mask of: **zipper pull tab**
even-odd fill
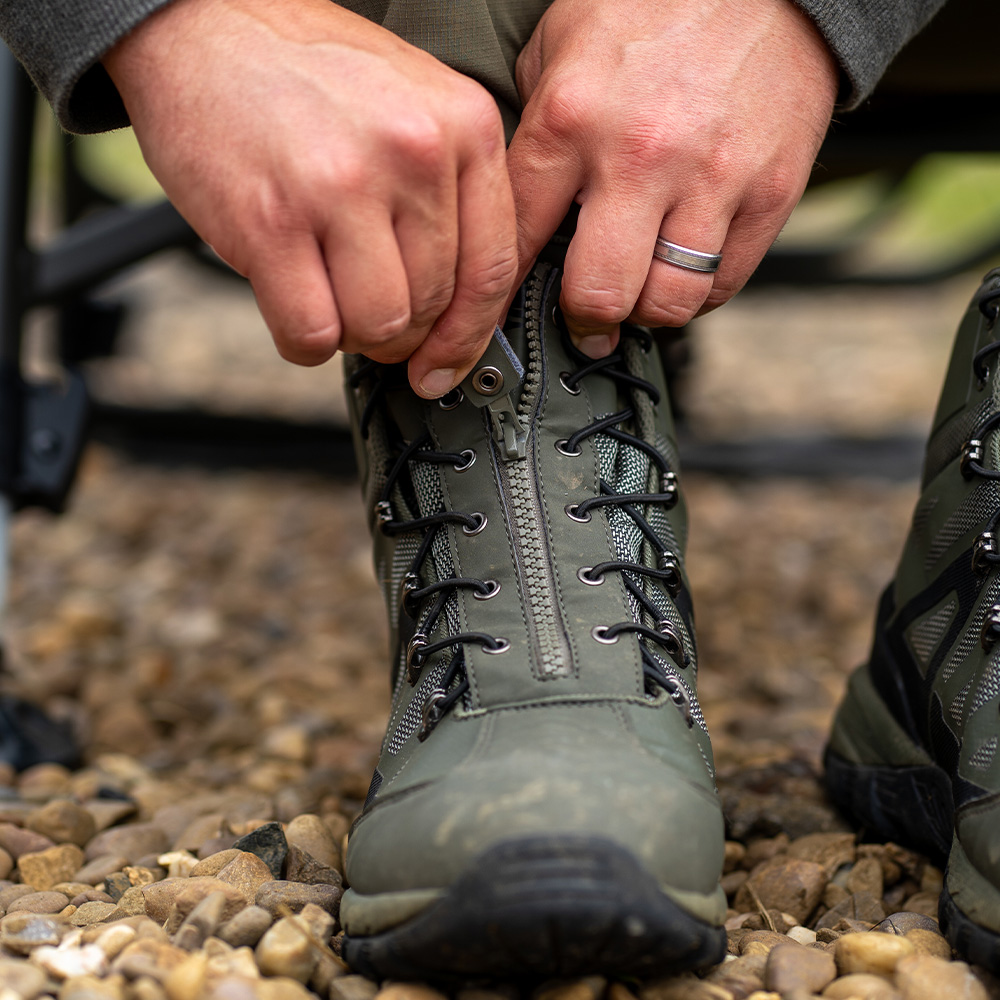
[[[486,350],[475,367],[460,385],[465,395],[477,407],[487,409],[495,439],[505,460],[524,459],[526,455],[528,429],[518,417],[515,399],[519,395],[524,377],[524,368],[498,325]]]

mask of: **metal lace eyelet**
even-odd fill
[[[580,568],[577,572],[577,576],[580,581],[590,586],[599,586],[605,582],[605,577],[602,573],[596,576],[591,575],[593,567],[586,566]]]
[[[511,648],[511,644],[506,638],[498,637],[493,637],[494,644],[492,647],[484,645],[481,647],[484,653],[495,655],[505,653]]]
[[[439,707],[440,703],[448,696],[443,688],[435,688],[430,692],[421,709],[421,717],[422,723],[417,735],[420,742],[425,741],[443,717],[443,713]]]
[[[996,535],[988,531],[982,533],[977,539],[973,548],[971,563],[972,569],[976,575],[981,576],[989,572],[991,564],[994,560],[989,557],[997,555],[998,551]]]
[[[488,520],[486,515],[481,512],[474,512],[469,516],[476,522],[473,526],[467,525],[463,525],[462,530],[464,534],[471,537],[478,534],[486,527]]]
[[[564,509],[567,516],[580,523],[589,523],[593,517],[588,510],[584,515],[579,515],[577,512],[580,505],[578,504],[568,504]]]
[[[394,512],[391,502],[387,500],[383,500],[376,503],[375,508],[375,513],[377,522],[380,529],[382,529],[394,520]]]
[[[989,653],[1000,639],[1000,604],[994,604],[987,613],[984,622],[981,633],[981,643],[983,650]]]
[[[664,647],[669,654],[676,657],[683,653],[683,643],[673,623],[668,620],[661,620],[656,625],[655,630],[668,640],[668,643],[664,643]]]
[[[591,631],[592,637],[597,641],[604,644],[616,644],[620,636],[616,635],[609,637],[607,635],[609,628],[605,626],[595,626]]]
[[[407,679],[411,686],[416,684],[419,678],[419,671],[425,661],[423,650],[428,644],[428,635],[418,632],[413,635],[407,645],[406,656],[406,669]]]
[[[407,610],[407,602],[410,594],[419,588],[421,583],[420,578],[415,572],[408,572],[403,577],[400,583],[399,594],[399,600],[401,605]]]
[[[473,592],[474,599],[481,601],[489,600],[496,596],[501,591],[501,584],[495,580],[484,580],[483,583],[485,590],[481,591],[477,590]]]
[[[657,562],[657,568],[661,573],[670,574],[661,580],[670,597],[676,597],[682,586],[682,578],[680,572],[680,568],[675,555],[669,551],[662,551],[658,557]]]
[[[471,449],[464,449],[460,454],[464,460],[464,464],[455,464],[453,468],[455,472],[462,473],[471,468],[476,463],[477,454],[475,450]]]
[[[581,449],[571,450],[567,447],[569,438],[556,440],[554,447],[558,453],[566,457],[579,457],[583,453]]]
[[[679,482],[677,474],[672,471],[667,471],[662,474],[660,484],[660,489],[661,493],[675,495],[679,492]]]
[[[972,467],[972,463],[980,464],[984,456],[984,444],[982,440],[978,439],[969,439],[963,446],[961,451],[960,468],[960,472],[965,479],[971,479],[974,474]]]
[[[452,410],[459,406],[464,400],[464,391],[459,387],[455,387],[438,400],[439,406],[444,410]]]
[[[579,383],[572,385],[568,384],[568,380],[572,377],[570,372],[562,371],[559,375],[559,382],[563,389],[568,393],[575,396],[579,395],[582,390]]]
[[[976,377],[976,389],[981,392],[985,389],[990,380],[990,367],[984,364],[978,366],[974,366],[974,373]]]

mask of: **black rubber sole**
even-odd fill
[[[726,951],[726,931],[692,917],[658,889],[652,878],[626,849],[600,838],[533,837],[499,844],[480,855],[435,904],[408,922],[374,936],[344,938],[342,956],[355,970],[374,979],[541,978],[596,974],[646,977],[708,966],[721,961]]]
[[[838,755],[828,747],[824,757],[827,786],[836,805],[864,830],[927,854],[936,864],[945,865],[950,850],[954,828],[952,784],[946,773],[938,767],[879,767],[855,764]],[[953,948],[967,960],[1000,975],[1000,936],[974,922],[960,910],[945,886],[939,900],[938,918],[942,931]]]

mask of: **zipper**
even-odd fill
[[[508,451],[494,439],[492,443],[492,461],[515,552],[530,640],[534,651],[539,675],[545,679],[569,676],[572,672],[572,658],[562,617],[554,598],[556,587],[553,565],[536,476],[536,439],[534,434],[527,433],[523,455],[512,461]],[[528,355],[517,413],[518,421],[530,428],[535,420],[540,403],[543,383],[543,365],[541,307],[546,289],[544,277],[534,272],[525,286],[524,323]]]

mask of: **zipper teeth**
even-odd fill
[[[538,496],[534,476],[536,439],[529,433],[527,454],[525,460],[499,463],[500,474],[504,479],[512,515],[510,519],[512,535],[521,555],[523,584],[525,591],[527,616],[537,652],[539,672],[546,677],[567,676],[571,671],[570,651],[554,599],[556,584],[544,531],[544,516]],[[538,409],[542,380],[542,331],[539,320],[543,289],[541,280],[534,274],[526,286],[524,318],[528,355],[518,414],[530,422]]]

